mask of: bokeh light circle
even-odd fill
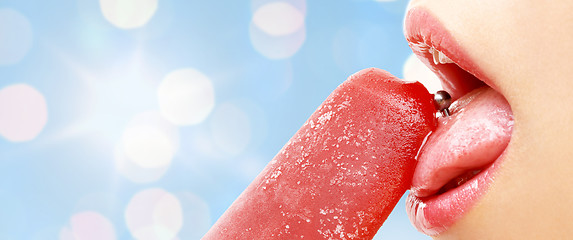
[[[46,100],[42,94],[32,86],[25,84],[18,84],[8,86],[0,90],[0,135],[12,142],[22,142],[35,139],[41,132],[47,123],[48,117],[48,112]]]
[[[132,29],[141,27],[147,24],[150,19],[154,16],[158,6],[158,0],[99,0],[100,4],[101,10],[105,18],[111,23],[117,27],[123,29]]]
[[[19,12],[15,10],[7,8],[2,8],[0,11],[0,65],[11,65],[20,62],[27,54],[32,46],[33,36],[31,25],[27,18]]]
[[[125,155],[135,163],[145,168],[154,168],[169,165],[175,152],[175,148],[167,135],[155,127],[150,126],[141,125],[127,128],[124,133],[122,139]]]
[[[418,58],[415,54],[411,54],[408,58],[404,65],[403,70],[404,80],[412,82],[419,81],[427,88],[430,93],[434,93],[438,91],[443,89],[440,81],[438,77],[426,66]]]
[[[293,56],[302,46],[306,39],[305,13],[291,4],[286,2],[279,1],[277,2],[270,2],[258,7],[253,16],[249,29],[251,42],[254,48],[262,55],[270,59],[284,59]]]
[[[238,155],[244,151],[249,144],[251,139],[251,122],[248,115],[240,108],[231,102],[226,102],[218,105],[215,109],[210,120],[209,125],[213,140],[218,149],[233,156]]]
[[[174,155],[178,151],[180,138],[178,128],[162,117],[158,111],[148,111],[136,115],[128,124],[124,132],[120,142],[116,147],[115,153],[116,169],[124,176],[130,180],[137,183],[147,183],[155,181],[162,177],[170,166]]]
[[[195,69],[187,68],[174,71],[166,76],[161,83],[158,90],[158,99],[161,114],[168,120],[174,124],[181,126],[198,124],[202,122],[211,112],[215,104],[215,97],[213,85],[207,76]]]
[[[290,0],[286,1],[282,0],[251,0],[251,10],[254,14],[258,9],[264,5],[271,3],[282,2],[289,2],[287,3],[293,6],[300,11],[304,15],[306,15],[307,9],[307,5],[306,0]]]
[[[272,36],[282,36],[294,33],[304,26],[304,16],[302,12],[289,3],[280,1],[266,4],[262,6],[254,13],[252,21],[259,29]]]
[[[96,212],[92,211],[85,211],[73,215],[70,219],[69,227],[64,227],[60,232],[60,240],[113,240],[117,239],[115,230],[113,224],[107,218]]]
[[[141,191],[132,197],[125,211],[125,217],[126,223],[131,234],[135,238],[141,240],[170,240],[177,236],[183,224],[183,211],[179,199],[172,194],[162,189],[156,188]]]

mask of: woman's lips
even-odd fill
[[[418,156],[418,162],[412,182],[412,187],[408,200],[407,208],[410,218],[418,230],[429,235],[435,235],[445,230],[459,219],[487,190],[493,178],[493,173],[501,160],[504,152],[510,140],[513,126],[513,116],[509,105],[504,97],[489,87],[482,87],[467,94],[455,102],[451,109],[452,116],[440,118],[439,124],[435,132],[431,134]]]
[[[423,8],[418,7],[408,10],[405,23],[405,31],[406,37],[415,54],[433,71],[439,76],[445,89],[456,100],[450,109],[452,116],[441,119],[437,129],[430,136],[420,151],[418,165],[413,176],[411,193],[408,197],[407,210],[411,221],[419,231],[429,235],[436,235],[446,230],[463,216],[486,193],[510,141],[513,124],[513,116],[510,106],[503,95],[499,93],[494,80],[489,79],[452,36],[432,14]],[[437,51],[444,53],[453,63],[444,64],[434,63],[433,53]]]

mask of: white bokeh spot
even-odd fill
[[[123,133],[121,140],[116,147],[115,152],[115,166],[119,173],[133,182],[140,183],[147,183],[156,181],[162,177],[170,166],[173,158],[179,148],[180,140],[178,128],[166,120],[156,111],[148,111],[136,115],[129,123]]]
[[[304,15],[306,15],[307,9],[307,5],[306,0],[290,0],[286,1],[282,0],[251,0],[251,10],[252,12],[256,12],[259,8],[270,3],[283,2],[287,2],[288,4],[293,6],[300,11]]]
[[[125,211],[125,217],[126,223],[130,232],[133,237],[139,240],[170,240],[177,236],[183,225],[183,211],[179,199],[172,194],[162,189],[154,188],[142,191],[136,194],[130,201]]]
[[[100,4],[101,10],[105,18],[111,23],[117,27],[123,29],[131,29],[143,27],[154,15],[158,7],[158,0],[99,0]]]
[[[166,134],[160,130],[152,126],[141,125],[128,128],[124,132],[122,140],[123,144],[123,149],[127,157],[140,166],[146,168],[154,168],[169,165],[175,152],[175,147]]]
[[[161,114],[168,120],[174,124],[181,126],[198,124],[205,120],[212,110],[215,104],[215,98],[214,89],[212,84],[208,77],[194,69],[188,68],[174,71],[166,76],[161,83],[158,90],[158,99]]]
[[[39,135],[47,123],[48,115],[47,103],[43,95],[37,90],[31,86],[26,84],[16,84],[0,89],[0,135],[12,142],[21,142],[33,140]]]
[[[32,46],[33,36],[31,25],[27,18],[19,12],[15,10],[7,8],[0,9],[0,65],[9,65],[18,63],[26,56]]]
[[[438,77],[422,62],[418,58],[415,54],[411,54],[408,58],[404,65],[403,70],[404,80],[411,82],[419,81],[426,87],[430,93],[434,93],[438,91],[443,89],[440,81]]]
[[[260,7],[255,13],[252,20],[257,27],[266,33],[273,36],[282,36],[292,34],[294,33],[303,27],[305,17],[302,12],[289,3],[279,1],[266,4]]]
[[[84,211],[86,212],[81,212],[74,215],[70,218],[69,226],[63,228],[60,232],[59,240],[113,240],[117,239],[114,227],[110,220],[98,213],[93,211]]]
[[[256,51],[262,55],[270,59],[285,59],[293,56],[302,46],[306,39],[305,15],[304,11],[289,3],[280,1],[274,1],[258,6],[253,15],[249,30],[251,42]],[[301,2],[304,3],[298,5],[306,6],[305,2]]]

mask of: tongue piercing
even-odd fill
[[[441,90],[434,94],[434,105],[438,111],[440,111],[444,117],[449,116],[450,116],[449,107],[451,105],[452,99],[451,101],[451,96],[448,92]]]

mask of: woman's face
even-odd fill
[[[513,133],[502,163],[496,171],[491,185],[483,196],[450,227],[436,237],[440,239],[562,239],[570,237],[573,232],[570,222],[573,217],[573,133],[573,16],[573,0],[555,1],[512,0],[412,0],[408,9],[424,9],[437,19],[490,81],[490,85],[505,97],[512,109],[514,120]]]

